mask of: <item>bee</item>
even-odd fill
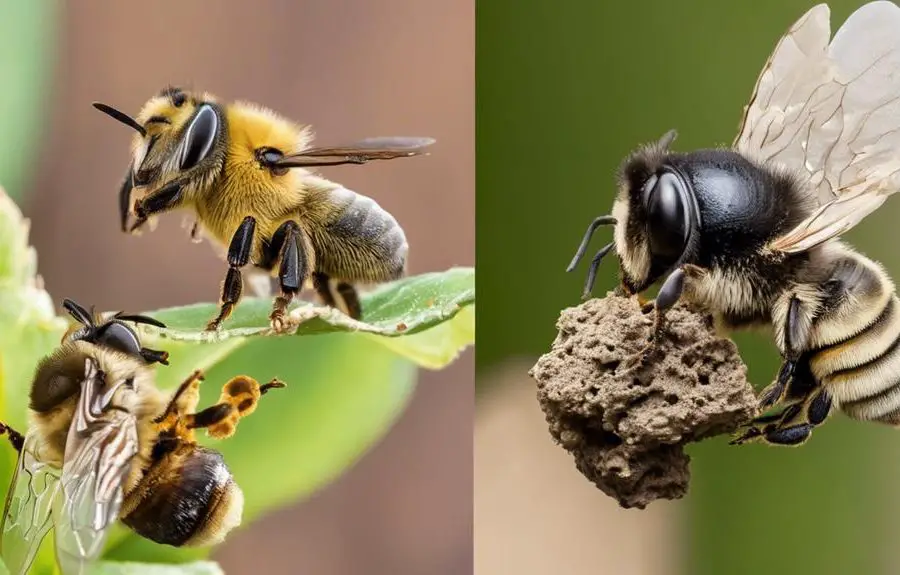
[[[568,270],[573,269],[584,255],[595,228],[614,225],[614,241],[600,249],[592,261],[583,293],[589,297],[600,261],[613,249],[618,257],[622,292],[635,295],[661,282],[653,307],[657,327],[641,359],[646,360],[665,328],[665,312],[681,299],[710,312],[723,330],[763,326],[772,330],[783,361],[776,380],[759,394],[760,416],[742,430],[732,443],[760,441],[778,445],[800,445],[836,410],[856,419],[900,425],[900,307],[893,282],[882,267],[839,239],[900,188],[900,8],[891,2],[881,1],[864,4],[831,36],[829,7],[821,3],[802,16],[778,43],[758,79],[731,149],[708,149],[683,153],[670,150],[675,131],[633,152],[619,168],[619,189],[610,215],[593,220]]]
[[[241,521],[244,497],[219,452],[197,445],[194,431],[205,427],[211,437],[226,438],[234,433],[239,420],[254,411],[261,395],[284,384],[276,380],[262,386],[247,376],[237,376],[225,384],[218,404],[196,412],[202,374],[197,370],[169,398],[155,387],[153,366],[164,354],[143,348],[135,332],[126,322],[163,325],[147,316],[117,314],[103,320],[69,299],[63,307],[80,323],[65,333],[61,345],[38,364],[30,390],[30,427],[25,435],[2,423],[0,429],[19,454],[0,527],[0,553],[12,574],[26,574],[46,534],[53,528],[57,561],[64,575],[82,575],[102,551],[109,526],[118,518],[138,535],[162,544],[177,546],[203,546],[218,543]]]
[[[119,209],[122,231],[137,232],[153,217],[180,207],[192,211],[196,219],[191,235],[196,239],[205,231],[221,248],[227,246],[228,269],[221,290],[219,313],[206,327],[214,331],[231,315],[243,292],[242,268],[249,264],[276,277],[281,293],[275,298],[270,319],[273,328],[279,331],[285,327],[285,309],[304,285],[310,285],[325,304],[339,309],[356,320],[363,316],[355,285],[380,283],[397,279],[405,273],[408,249],[405,233],[394,217],[373,200],[311,173],[312,168],[416,156],[435,141],[429,138],[373,138],[345,146],[313,147],[311,127],[294,123],[267,109],[247,102],[221,103],[213,95],[168,87],[148,101],[135,119],[107,104],[95,103],[94,107],[135,130],[131,164],[119,192]],[[131,204],[131,195],[143,194]]]

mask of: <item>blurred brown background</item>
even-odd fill
[[[116,193],[128,161],[130,131],[89,108],[98,99],[134,114],[148,97],[169,83],[210,91],[225,99],[247,99],[262,103],[297,121],[313,124],[321,143],[384,135],[427,135],[438,139],[430,158],[327,170],[325,175],[370,196],[394,214],[406,230],[411,247],[411,274],[474,263],[474,3],[406,0],[291,0],[194,2],[174,0],[150,3],[84,1],[64,3],[47,127],[37,172],[30,180],[25,211],[32,220],[34,242],[40,254],[40,271],[53,295],[98,303],[100,308],[141,310],[215,299],[225,268],[208,243],[192,245],[177,213],[162,218],[155,233],[130,238],[117,230]],[[337,482],[313,497],[238,534],[215,555],[228,573],[274,573],[433,575],[472,572],[472,478],[473,364],[471,351],[444,373],[424,373],[412,405],[386,439]]]

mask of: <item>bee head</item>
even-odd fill
[[[147,364],[158,363],[168,365],[168,353],[142,347],[136,332],[124,322],[140,323],[165,328],[164,324],[155,319],[139,315],[127,315],[120,312],[105,320],[99,320],[94,314],[70,299],[65,299],[62,306],[79,322],[69,329],[63,337],[63,341],[82,341],[109,349],[140,359]]]
[[[187,172],[193,172],[197,176],[213,172],[219,161],[209,161],[213,158],[221,159],[224,155],[223,137],[224,115],[214,98],[207,94],[197,94],[175,87],[166,87],[146,103],[137,116],[133,118],[107,104],[93,103],[96,109],[135,130],[132,146],[132,159],[128,189],[145,187],[154,190]],[[126,199],[125,205],[121,207],[124,227],[129,207]]]
[[[627,158],[620,170],[620,191],[615,201],[612,213],[617,222],[615,246],[621,263],[624,284],[633,292],[643,291],[672,269],[688,260],[696,249],[700,224],[699,208],[691,183],[669,160],[668,148],[677,134],[671,130],[654,144],[642,148]]]

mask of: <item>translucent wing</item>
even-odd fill
[[[367,139],[345,146],[320,147],[312,148],[298,153],[285,156],[273,164],[283,168],[326,166],[346,164],[362,164],[372,160],[382,160],[423,155],[423,149],[436,141],[430,138],[408,137],[381,137]]]
[[[40,453],[40,446],[34,433],[30,431],[26,436],[7,495],[2,521],[0,544],[0,554],[12,575],[24,575],[28,572],[42,542],[52,525],[51,510],[60,490],[60,469],[45,462]]]
[[[93,360],[86,361],[86,376],[67,440],[65,459],[60,482],[63,496],[57,499],[53,507],[57,560],[64,575],[85,575],[92,561],[102,552],[109,526],[117,519],[123,497],[122,486],[138,448],[135,417],[127,412],[113,409],[103,411],[117,385],[104,385],[103,374],[98,372]]]
[[[817,192],[820,208],[795,228],[771,244],[772,249],[789,252],[803,251],[845,232],[879,207],[900,185],[900,8],[891,2],[878,1],[866,4],[853,13],[831,39],[828,7],[823,4],[812,8],[783,37],[761,73],[734,146],[738,151],[788,168],[799,175],[802,183]]]

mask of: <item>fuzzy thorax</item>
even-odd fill
[[[161,411],[165,401],[164,397],[154,384],[153,369],[140,360],[123,353],[82,341],[71,341],[63,344],[39,364],[31,392],[31,423],[46,450],[49,463],[61,465],[69,430],[85,374],[85,361],[89,358],[96,361],[98,369],[104,376],[105,387],[111,386],[130,379],[134,383],[130,386],[121,385],[113,396],[111,404],[126,410],[141,421]],[[152,437],[152,429],[139,428],[139,441]]]

